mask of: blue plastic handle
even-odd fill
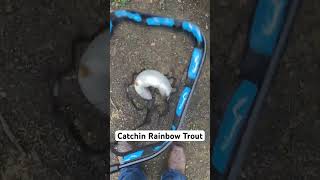
[[[233,153],[239,140],[241,131],[245,125],[259,90],[256,84],[247,80],[243,80],[238,88],[233,95],[233,96],[227,107],[220,125],[217,136],[214,143],[212,161],[213,165],[218,172],[222,174],[226,173],[227,169],[230,164]],[[249,36],[249,48],[257,54],[263,55],[271,57],[278,42],[279,36],[282,30],[285,19],[288,4],[288,0],[259,0],[257,4],[254,18]]]
[[[185,87],[182,92],[179,98],[179,99],[176,109],[176,115],[177,117],[181,117],[182,114],[184,110],[185,105],[187,101],[191,91],[191,88],[187,87]]]
[[[188,32],[192,33],[192,35],[196,38],[197,42],[201,43],[203,42],[203,38],[199,27],[196,25],[192,23],[187,21],[183,21],[182,24],[183,31],[184,30]]]
[[[116,10],[114,13],[116,17],[121,18],[125,17],[136,22],[141,22],[142,20],[142,18],[140,14],[133,12],[132,12],[125,10]]]
[[[251,29],[250,36],[249,44],[250,48],[256,52],[265,55],[270,56],[272,55],[278,41],[280,32],[281,33],[284,22],[288,4],[288,0],[259,0],[256,8],[255,15]]]
[[[257,86],[253,83],[249,81],[245,80],[241,82],[241,83],[228,105],[223,117],[213,149],[213,165],[219,172],[223,174],[228,166],[231,156],[237,142],[241,128],[244,125],[250,110],[254,102],[257,92]]]
[[[193,51],[190,64],[188,71],[188,78],[191,80],[195,80],[197,76],[199,71],[202,58],[202,50],[198,48],[195,48]]]
[[[138,151],[128,154],[124,156],[123,157],[122,161],[120,162],[123,163],[129,161],[131,161],[135,159],[139,158],[143,155],[144,151],[145,150],[138,150]]]
[[[147,18],[146,21],[147,25],[152,26],[162,26],[173,27],[175,23],[174,20],[175,19],[163,17],[149,17],[151,18]]]

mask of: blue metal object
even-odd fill
[[[193,51],[192,56],[190,59],[188,67],[189,67],[185,85],[180,95],[179,100],[176,106],[175,116],[174,121],[171,127],[171,130],[176,130],[180,129],[185,117],[186,112],[192,95],[197,83],[204,61],[206,53],[206,43],[205,38],[197,25],[187,21],[181,21],[176,19],[145,14],[139,12],[126,10],[117,10],[111,13],[110,28],[111,35],[117,24],[123,21],[128,21],[142,25],[153,27],[160,27],[171,28],[178,31],[181,30],[190,34],[191,34],[195,41],[195,47]],[[168,142],[162,142],[144,147],[141,149],[125,153],[123,156],[123,160],[120,164],[116,165],[111,165],[110,169],[111,173],[115,172],[122,168],[139,163],[149,160],[155,157],[164,151],[172,142],[170,141]]]

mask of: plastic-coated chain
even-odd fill
[[[162,27],[172,29],[179,32],[185,32],[190,35],[194,38],[195,42],[194,48],[189,62],[186,81],[182,91],[180,94],[178,103],[177,103],[175,111],[175,117],[172,125],[170,130],[175,130],[180,129],[184,119],[189,102],[195,88],[201,70],[205,59],[206,51],[206,43],[205,38],[198,26],[188,21],[180,20],[173,19],[173,18],[151,15],[129,10],[117,10],[112,12],[110,16],[110,34],[112,34],[115,28],[120,22],[127,21],[146,26],[153,27]],[[124,167],[143,162],[151,159],[155,157],[165,150],[172,142],[160,142],[158,143],[146,146],[141,149],[136,150],[125,153],[122,153],[123,159],[119,165],[111,165],[110,172],[112,173]]]

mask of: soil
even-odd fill
[[[106,9],[107,5],[101,1],[65,1],[61,0],[55,1],[46,1],[32,0],[27,2],[18,0],[8,1],[0,1],[0,111],[16,139],[23,148],[26,154],[18,150],[8,139],[0,124],[0,179],[7,180],[22,179],[26,180],[31,179],[104,179],[106,164],[105,159],[98,157],[92,157],[80,151],[79,147],[72,137],[61,119],[54,118],[51,108],[51,99],[49,95],[48,82],[51,78],[48,69],[59,70],[71,61],[71,43],[79,34],[85,37],[90,36],[105,22],[107,13]],[[65,84],[70,87],[64,88],[66,93],[63,97],[65,102],[71,102],[77,106],[69,106],[74,108],[65,110],[75,115],[75,122],[80,124],[81,134],[89,141],[97,142],[94,137],[97,135],[95,126],[99,124],[96,113],[88,113],[85,99],[81,95],[73,72],[63,81],[70,82]],[[89,120],[93,126],[87,126]]]
[[[132,83],[133,75],[145,69],[154,69],[170,77],[174,77],[178,82],[181,79],[191,55],[193,47],[193,42],[191,38],[185,34],[161,28],[148,28],[130,23],[122,23],[115,30],[111,40],[110,49],[111,60],[110,64],[111,78],[111,98],[115,105],[111,107],[110,136],[112,142],[114,139],[114,131],[119,130],[132,129],[143,122],[146,111],[137,112],[126,96],[126,88]],[[209,179],[210,171],[209,163],[210,145],[209,117],[210,107],[210,91],[209,87],[210,75],[209,60],[210,54],[207,53],[206,61],[195,92],[192,98],[190,106],[187,113],[186,122],[184,129],[204,130],[206,133],[206,138],[205,142],[190,142],[184,143],[186,151],[187,161],[187,165],[186,174],[189,179]],[[112,4],[112,10],[119,9],[129,9],[151,14],[166,16],[179,19],[189,20],[199,25],[205,35],[207,40],[207,44],[210,44],[209,28],[210,26],[209,17],[210,12],[209,6],[210,2],[206,0],[202,1],[166,1],[156,0],[154,1],[147,0],[143,1],[131,1],[121,6],[116,3]],[[160,179],[161,174],[166,168],[167,157],[168,153],[164,151],[159,157],[142,164],[144,171],[149,179]],[[172,113],[176,109],[171,105],[170,111],[168,115],[161,118],[155,118],[149,123],[138,129],[150,129],[165,130],[170,129],[170,124],[172,121]],[[176,104],[178,99],[178,93],[173,95],[174,101],[172,104]],[[117,179],[118,174],[113,174],[111,179]],[[140,146],[145,144],[138,143]],[[181,92],[181,88],[177,90]]]

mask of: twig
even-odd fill
[[[114,103],[111,97],[110,96],[110,101],[114,108],[118,111],[119,111],[119,110],[115,104]]]
[[[26,155],[26,153],[19,143],[18,142],[17,140],[11,131],[7,123],[1,114],[0,112],[0,121],[3,129],[5,133],[9,139],[15,146],[23,155]]]

